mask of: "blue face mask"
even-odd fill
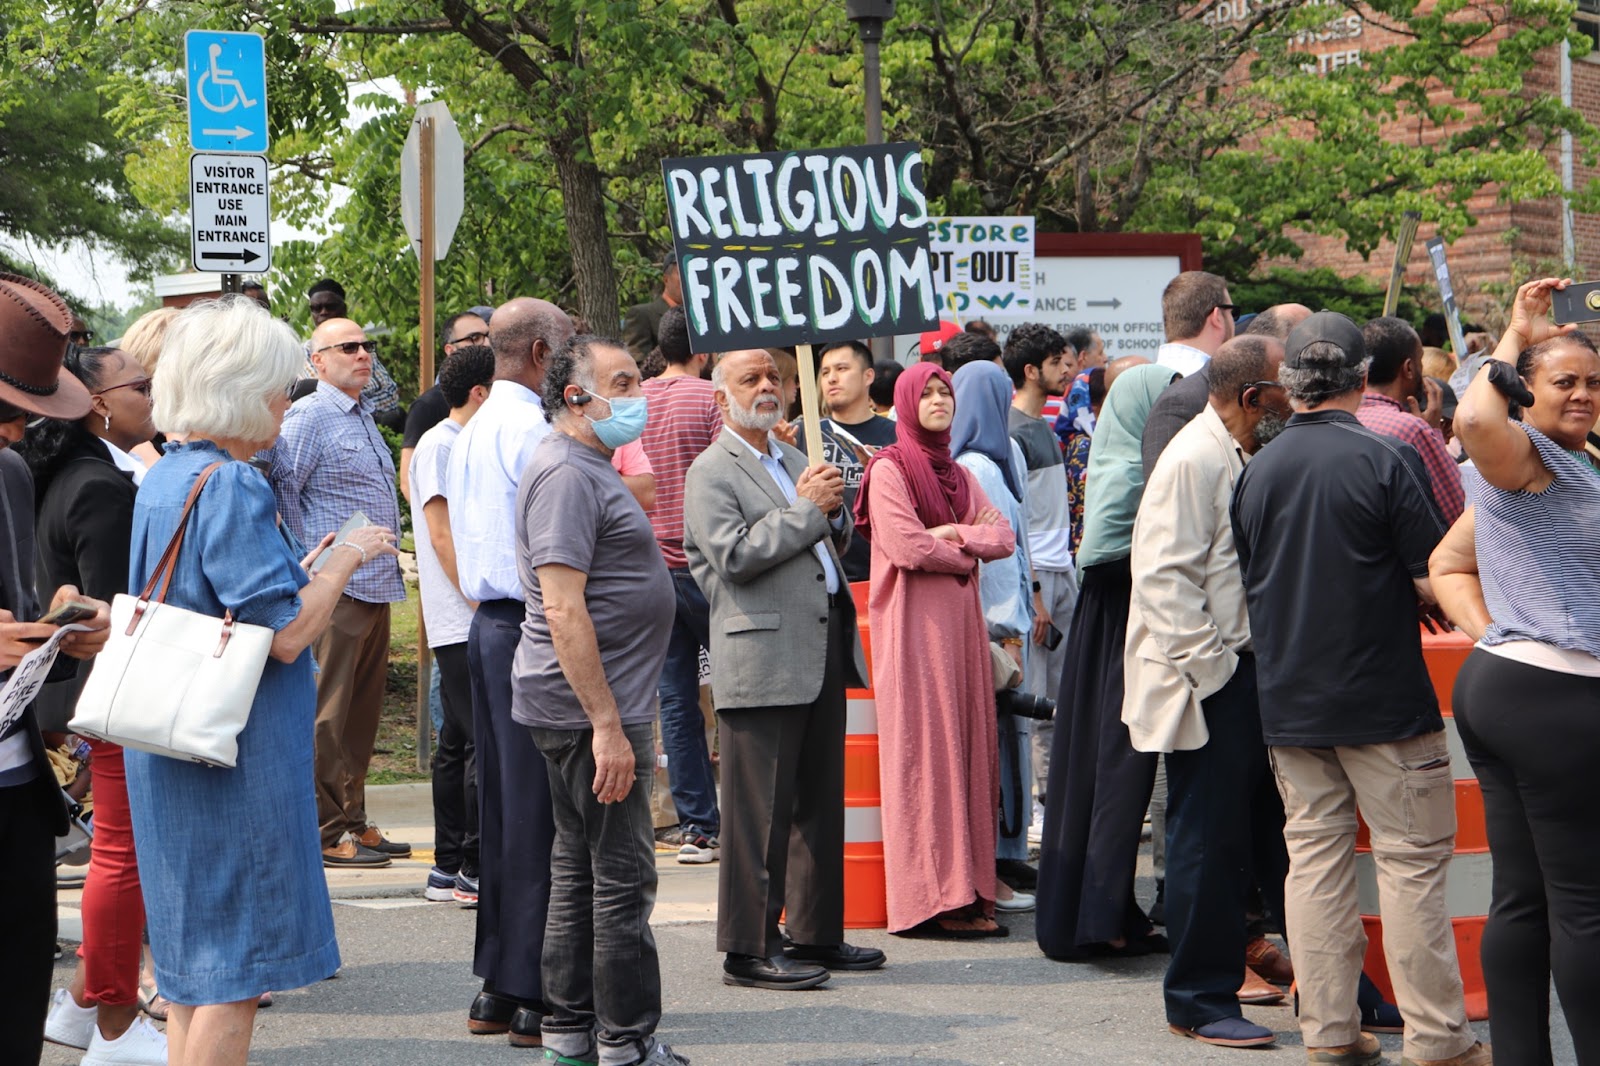
[[[646,426],[648,413],[648,401],[646,397],[619,397],[606,400],[610,406],[610,415],[604,419],[590,421],[601,444],[614,451],[638,439]]]

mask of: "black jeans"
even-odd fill
[[[1254,655],[1246,653],[1227,685],[1202,703],[1210,738],[1202,748],[1166,754],[1168,791],[1165,908],[1171,954],[1164,982],[1164,999],[1169,1023],[1193,1029],[1223,1018],[1242,1016],[1236,994],[1245,973],[1246,907],[1252,884],[1259,883],[1268,905],[1279,916],[1288,860],[1282,835],[1283,807],[1274,783],[1262,736]]]
[[[525,727],[516,724],[511,717],[513,663],[526,606],[519,600],[497,600],[480,603],[468,635],[480,817],[480,903],[477,915],[474,973],[485,980],[485,989],[544,1011],[541,968],[550,886],[550,861],[553,833],[547,764]]]
[[[0,965],[0,1063],[35,1066],[41,1057],[44,1024],[48,1008],[57,929],[54,835],[50,822],[55,813],[45,809],[41,801],[44,790],[36,783],[0,788],[0,914],[4,915],[6,946],[4,965]]]
[[[551,856],[552,880],[542,966],[545,1001],[551,1011],[541,1023],[545,1047],[565,1056],[582,1056],[598,1043],[601,1064],[635,1062],[661,1017],[661,981],[657,949],[649,923],[656,895],[657,881],[649,791],[654,769],[653,729],[648,722],[623,727],[635,755],[634,786],[621,803],[600,804],[594,794],[593,730],[528,729],[547,762],[556,833]]]
[[[1452,705],[1464,747],[1481,786],[1493,867],[1492,900],[1482,944],[1482,961],[1489,1001],[1496,1060],[1526,1066],[1552,1063],[1548,988],[1553,974],[1579,1064],[1600,1064],[1600,873],[1600,820],[1595,819],[1590,786],[1600,765],[1600,679],[1560,673],[1519,663],[1483,650],[1474,650],[1457,676]]]
[[[435,822],[435,866],[449,873],[465,870],[469,876],[478,876],[480,863],[477,773],[475,763],[470,674],[467,642],[433,649],[435,669],[439,672],[443,719],[431,765],[433,807]]]

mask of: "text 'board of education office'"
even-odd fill
[[[938,310],[928,243],[928,216],[919,146],[899,144],[664,160],[668,209],[694,351],[720,351],[870,337],[934,328]]]
[[[263,156],[196,153],[190,159],[191,259],[196,270],[231,273],[267,271],[272,263],[269,230],[270,211],[267,160]]]

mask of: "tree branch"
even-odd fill
[[[511,132],[516,132],[531,136],[539,136],[541,132],[521,123],[513,122],[507,122],[489,128],[474,141],[471,145],[467,146],[463,154],[464,161],[470,160],[473,155],[501,134]]]

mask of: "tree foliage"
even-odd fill
[[[390,326],[391,360],[399,377],[415,344],[416,262],[398,219],[398,166],[412,108],[376,88],[356,98],[360,121],[350,118],[350,87],[385,78],[414,98],[446,101],[467,142],[466,212],[437,278],[440,314],[526,292],[552,297],[610,332],[626,304],[647,298],[668,235],[659,161],[667,157],[860,143],[863,135],[860,47],[839,0],[91,0],[48,8],[5,47],[37,55],[71,46],[93,61],[104,116],[132,151],[107,151],[149,218],[186,211],[181,32],[188,28],[252,29],[267,38],[275,215],[300,226],[316,222],[337,202],[326,238],[280,247],[275,267],[276,304],[304,326],[303,286],[325,273],[346,283],[355,315]],[[1264,262],[1298,257],[1304,234],[1333,234],[1366,255],[1411,208],[1449,240],[1471,225],[1468,200],[1486,188],[1516,200],[1560,194],[1550,147],[1567,130],[1587,158],[1600,149],[1600,134],[1574,111],[1528,85],[1533,66],[1567,39],[1577,55],[1588,45],[1570,29],[1573,0],[1229,0],[1228,17],[1188,0],[900,0],[883,45],[887,137],[922,142],[933,208],[953,213],[1034,213],[1045,231],[1196,230],[1204,237],[1208,266],[1241,280]],[[1361,64],[1308,72],[1308,43],[1353,18],[1396,35],[1394,45],[1364,40]],[[1600,194],[1581,191],[1580,206],[1600,204]]]

